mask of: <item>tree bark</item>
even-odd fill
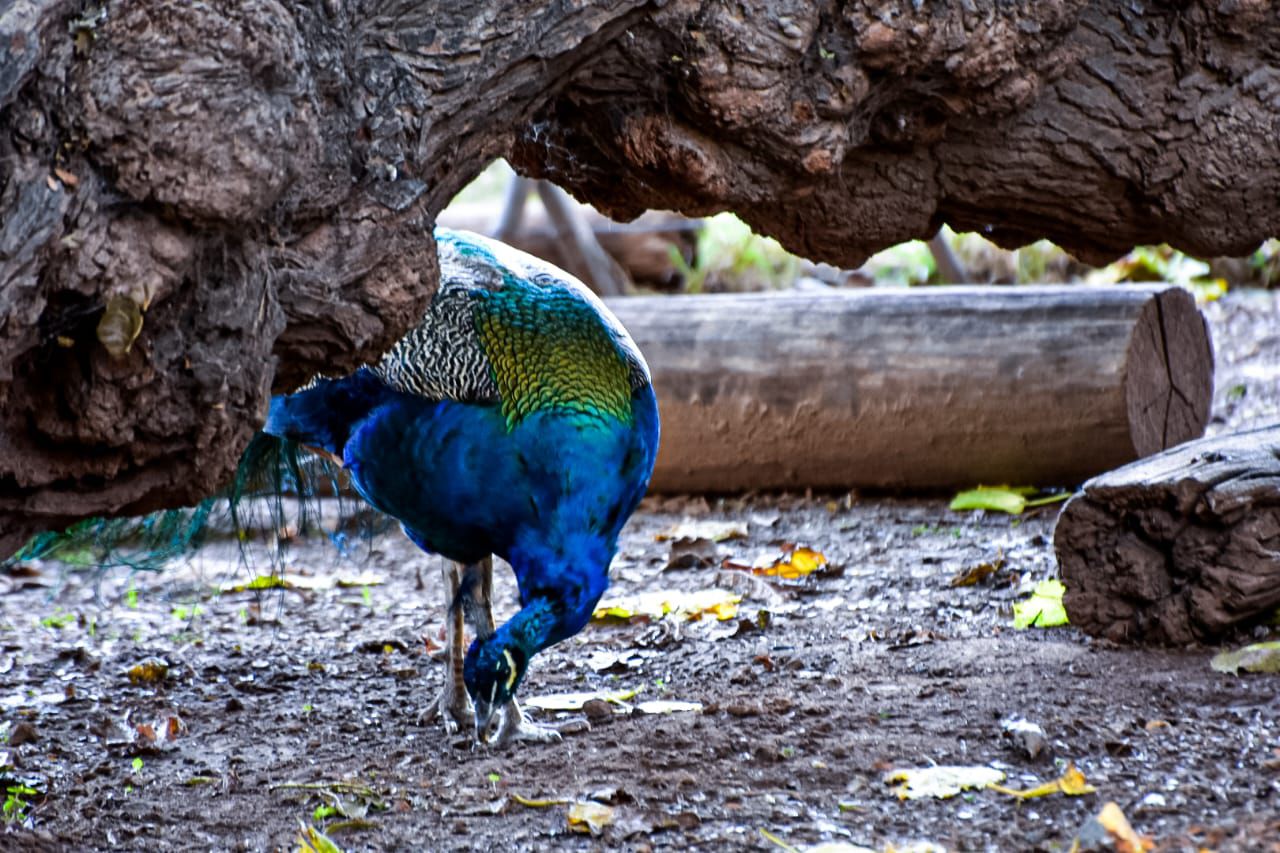
[[[874,487],[928,489],[993,484],[1072,486],[1095,474],[1203,434],[1212,397],[1212,355],[1206,324],[1186,290],[1166,287],[1102,288],[1067,287],[1003,288],[968,287],[791,294],[617,299],[609,303],[647,357],[661,408],[663,436],[651,490],[670,492],[734,492],[755,489]]]
[[[851,265],[887,244],[932,234],[942,222],[983,231],[1007,246],[1046,236],[1093,260],[1159,239],[1200,254],[1240,254],[1280,229],[1280,18],[1261,0],[1133,5],[1087,0],[941,3],[708,0],[551,2],[363,0],[254,0],[192,4],[171,0],[97,6],[73,0],[12,0],[0,9],[0,551],[30,531],[90,514],[132,512],[198,498],[227,477],[273,390],[289,389],[317,370],[336,373],[373,359],[413,323],[435,287],[433,217],[489,160],[507,154],[524,173],[554,180],[604,210],[631,217],[652,206],[696,215],[730,208],[809,258]]]
[[[1218,639],[1235,628],[1272,617],[1280,605],[1280,425],[1192,442],[1091,480],[1064,508],[1055,529],[1055,548],[1066,591],[1065,603],[1071,622],[1091,634],[1118,640],[1176,644]]]

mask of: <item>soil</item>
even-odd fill
[[[1088,638],[1072,628],[1014,630],[1011,605],[1055,572],[1051,550],[1054,507],[1017,516],[948,510],[945,495],[908,499],[863,495],[773,496],[648,500],[624,532],[610,594],[725,588],[743,596],[734,618],[597,624],[536,658],[520,695],[641,689],[626,705],[590,704],[585,712],[533,713],[562,730],[562,743],[473,749],[466,738],[418,719],[442,685],[440,565],[394,532],[341,550],[323,535],[293,541],[281,567],[304,578],[354,580],[354,586],[235,593],[216,589],[270,570],[250,547],[248,566],[227,536],[161,573],[94,572],[45,561],[0,578],[0,755],[10,787],[27,784],[10,799],[0,850],[296,849],[300,824],[325,827],[344,850],[766,849],[834,842],[884,849],[1067,850],[1083,824],[1111,800],[1159,850],[1280,850],[1280,675],[1223,675],[1208,666],[1215,649],[1122,647]],[[1274,293],[1237,293],[1207,307],[1220,355],[1213,431],[1254,426],[1280,417],[1280,301]],[[1071,761],[1097,792],[1021,800],[986,789],[947,799],[899,799],[884,778],[892,768],[979,764],[1003,770],[1010,788],[1029,788],[1059,777]],[[784,541],[820,550],[834,569],[789,582],[718,568],[723,556],[744,562],[780,553]],[[744,526],[748,536],[701,548],[714,565],[670,569],[672,543],[654,537],[690,520]],[[613,808],[612,821],[595,836],[570,828],[567,803],[522,805],[526,801],[600,802]],[[1043,748],[1035,757],[1003,725],[1020,717],[1044,729]],[[637,703],[660,699],[700,702],[701,712],[644,714]],[[496,591],[501,617],[513,611],[514,586],[501,566]],[[985,562],[995,570],[973,586],[952,586],[953,578]],[[149,683],[131,667],[158,657],[168,674]],[[1232,643],[1280,638],[1278,629],[1257,628]]]

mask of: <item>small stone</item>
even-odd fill
[[[15,747],[28,743],[36,742],[39,738],[38,732],[35,725],[28,721],[20,721],[11,730],[9,738],[9,745]]]
[[[582,709],[588,720],[593,724],[597,724],[611,722],[614,715],[613,709],[608,702],[598,698],[594,698],[587,701],[583,704]]]

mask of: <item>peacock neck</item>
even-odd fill
[[[517,545],[509,556],[520,589],[522,608],[507,624],[518,638],[535,652],[577,633],[586,625],[608,584],[608,568],[613,555],[613,543],[591,534],[579,533],[553,545],[544,542],[524,547]]]
[[[562,608],[549,598],[539,597],[527,602],[515,615],[498,629],[495,638],[502,647],[514,645],[523,651],[527,659],[556,642],[557,626],[561,619]]]

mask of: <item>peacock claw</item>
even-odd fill
[[[419,724],[428,724],[439,719],[448,735],[453,735],[461,731],[470,729],[474,724],[474,709],[471,701],[465,690],[457,690],[452,683],[447,682],[437,698],[419,715]]]
[[[492,742],[493,746],[504,746],[516,741],[528,743],[554,743],[562,741],[562,736],[556,729],[531,722],[523,714],[516,700],[514,698],[504,707],[501,727]]]

